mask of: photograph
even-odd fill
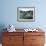
[[[17,10],[17,20],[20,21],[26,21],[24,22],[28,21],[27,22],[29,21],[30,22],[35,20],[35,11],[34,7],[18,7]]]

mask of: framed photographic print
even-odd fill
[[[17,20],[23,22],[31,22],[35,21],[35,8],[33,7],[18,7],[17,10]]]

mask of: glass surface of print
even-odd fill
[[[20,21],[24,22],[22,21],[27,22],[25,21],[30,22],[35,20],[35,8],[33,7],[18,7],[17,12],[17,20]]]

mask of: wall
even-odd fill
[[[0,12],[1,10],[0,19],[0,26],[2,23],[3,27],[4,25],[7,26],[10,24],[12,24],[17,28],[30,28],[28,27],[32,28],[30,27],[34,28],[39,27],[39,26],[43,28],[46,28],[46,7],[45,3],[46,5],[46,0],[27,0],[29,1],[25,0],[0,0],[0,8],[1,6]],[[35,22],[17,22],[17,7],[35,7]]]

